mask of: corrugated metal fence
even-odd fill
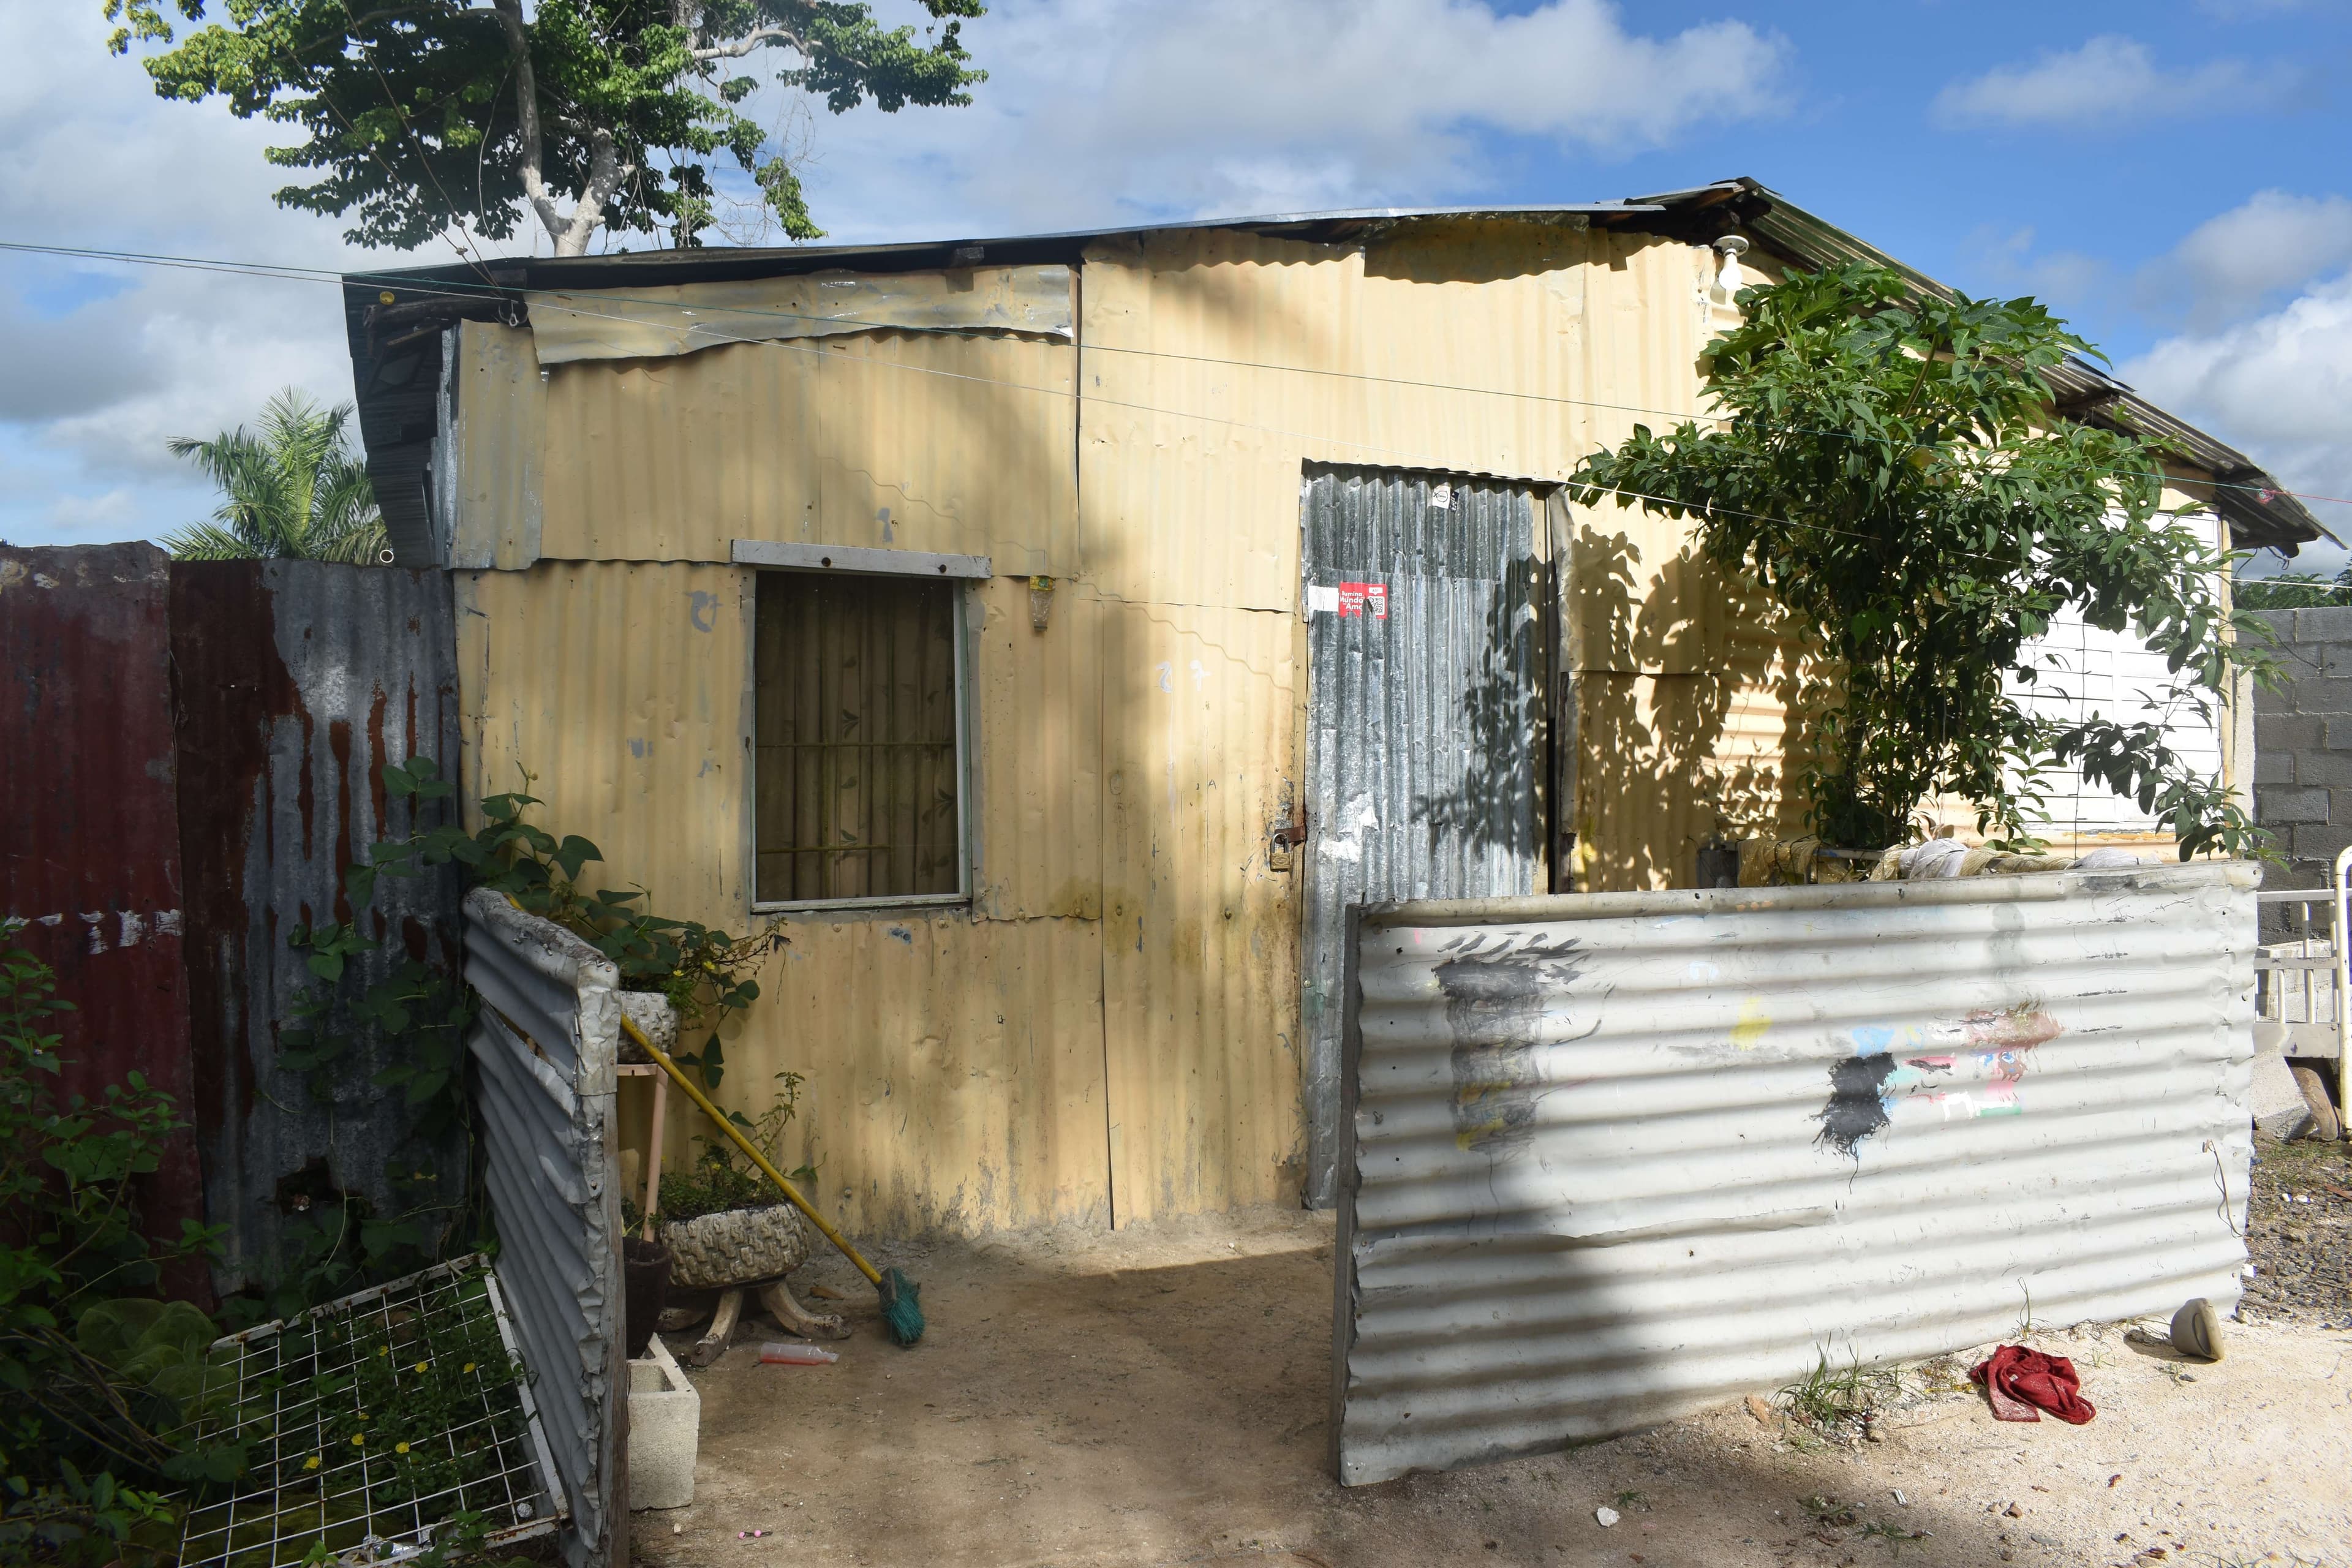
[[[1969,880],[1395,905],[1360,912],[1349,992],[1347,1131],[1335,1316],[1334,1461],[1345,1484],[1559,1447],[1639,1426],[1832,1364],[1930,1355],[1989,1341],[2031,1321],[2063,1323],[2168,1311],[2200,1295],[2226,1311],[2238,1297],[2251,1146],[2248,1116],[2256,868],[2236,863]]]
[[[134,1069],[187,1107],[192,1091],[183,952],[182,865],[176,812],[168,617],[168,558],[151,544],[68,548],[0,548],[0,661],[7,684],[0,717],[0,912],[28,922],[14,941],[55,970],[59,995],[76,1007],[55,1020],[66,1065],[62,1089],[93,1098]],[[158,1173],[142,1184],[141,1208],[151,1233],[176,1239],[182,1223],[205,1217],[196,1140],[192,1131],[172,1138]],[[174,1293],[207,1301],[210,1285],[201,1262],[192,1262],[166,1281]]]
[[[288,1226],[338,1193],[362,1199],[371,1215],[415,1217],[437,1237],[466,1199],[467,1161],[461,1134],[420,1142],[410,1109],[372,1081],[400,1057],[398,1044],[335,1018],[354,1044],[332,1069],[306,1077],[280,1066],[281,1031],[296,1021],[295,998],[323,989],[289,938],[298,923],[353,922],[377,947],[352,955],[337,992],[354,998],[412,959],[455,971],[458,948],[457,867],[419,877],[381,879],[370,909],[351,909],[342,873],[380,840],[403,838],[455,813],[455,801],[419,804],[386,794],[382,768],[421,754],[457,777],[459,748],[452,600],[446,574],[295,561],[175,563],[171,569],[171,650],[177,687],[179,825],[186,871],[190,1033],[208,1217],[228,1230],[216,1276],[224,1293],[260,1280],[286,1260]]]
[[[627,1562],[623,1463],[627,1380],[623,1333],[615,1097],[620,1009],[613,964],[569,931],[517,911],[498,894],[478,889],[466,898],[466,977],[486,1004],[468,1043],[476,1060],[478,1116],[488,1153],[487,1183],[501,1244],[497,1270],[509,1300],[556,1470],[571,1512],[562,1542],[570,1568],[600,1568]]]

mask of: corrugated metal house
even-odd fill
[[[934,245],[625,255],[353,276],[346,294],[369,461],[402,559],[454,567],[469,791],[530,785],[552,829],[585,835],[664,911],[739,930],[774,911],[793,939],[730,1054],[726,1089],[751,1106],[784,1068],[810,1079],[793,1154],[820,1163],[822,1196],[852,1228],[1130,1220],[1331,1192],[1340,911],[1354,900],[1688,886],[1701,842],[1776,824],[1785,657],[1674,524],[1636,511],[1570,511],[1555,486],[1593,447],[1699,409],[1701,347],[1729,314],[1717,238],[1747,236],[1751,273],[1875,252],[1746,181],[1630,201],[1504,211],[1368,212]],[[2240,544],[2295,544],[2318,530],[2248,461],[2084,366],[2066,377],[2066,415],[2165,430],[2197,458],[2179,474]]]

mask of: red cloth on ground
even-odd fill
[[[2080,1393],[2080,1380],[2071,1360],[2015,1345],[2002,1345],[1970,1372],[1972,1380],[1986,1388],[1994,1416],[2002,1421],[2039,1421],[2036,1406],[2070,1424],[2080,1425],[2092,1421],[2096,1410]]]

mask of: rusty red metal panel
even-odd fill
[[[376,841],[404,837],[418,824],[409,802],[385,795],[381,768],[421,753],[457,773],[457,697],[450,588],[446,574],[301,562],[174,563],[171,575],[173,647],[179,698],[180,824],[185,857],[190,1008],[209,1218],[230,1232],[216,1279],[224,1292],[263,1281],[282,1260],[293,1215],[330,1192],[358,1194],[375,1216],[442,1212],[465,1195],[467,1163],[463,1143],[417,1147],[405,1106],[371,1082],[398,1047],[355,1029],[353,1053],[326,1076],[326,1096],[278,1063],[281,1032],[296,1021],[296,999],[318,984],[287,939],[296,924],[353,921],[341,874]],[[342,994],[354,995],[408,957],[456,965],[461,937],[456,875],[383,881],[359,924],[382,948],[354,960]]]
[[[135,1070],[190,1109],[193,1088],[183,954],[182,861],[178,846],[165,554],[149,544],[0,549],[0,652],[9,680],[0,719],[0,912],[31,922],[16,940],[57,970],[59,994],[78,1009],[59,1019],[68,1089],[90,1095]],[[164,1168],[146,1183],[141,1204],[151,1234],[177,1237],[180,1220],[203,1217],[197,1142],[184,1133],[168,1146]],[[173,1271],[166,1287],[209,1304],[206,1273],[199,1265]]]

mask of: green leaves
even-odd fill
[[[971,68],[959,26],[982,11],[978,0],[919,0],[939,26],[884,27],[867,5],[839,0],[712,0],[685,7],[618,0],[415,0],[391,7],[348,5],[342,0],[236,0],[210,9],[199,0],[100,0],[117,55],[140,43],[164,46],[142,59],[159,96],[194,102],[219,96],[235,115],[286,126],[296,139],[264,153],[270,164],[316,177],[278,190],[278,205],[351,218],[351,241],[406,250],[447,232],[508,239],[534,209],[562,254],[581,254],[593,232],[666,234],[668,244],[693,245],[713,220],[713,164],[723,156],[751,176],[786,235],[797,239],[820,237],[789,164],[770,153],[769,120],[751,111],[754,68],[842,112],[868,101],[883,110],[967,104],[984,73]],[[174,23],[203,24],[178,38]]]
[[[1722,417],[1659,435],[1638,426],[1628,442],[1589,458],[1567,481],[1570,498],[1587,507],[1610,495],[1694,521],[1698,544],[1721,567],[1767,591],[1811,649],[1797,679],[1803,733],[1789,750],[1814,829],[1841,847],[1880,847],[1907,837],[1927,802],[1946,795],[1978,803],[1980,826],[2015,837],[2039,806],[2046,770],[2070,766],[2170,816],[2186,843],[2253,853],[2264,839],[2214,780],[2197,777],[2155,723],[2060,722],[2020,700],[2038,674],[2027,646],[2069,607],[2095,627],[2133,633],[2163,657],[2177,679],[2165,700],[2178,711],[2224,691],[2235,670],[2266,663],[2232,627],[2221,598],[2230,563],[2163,510],[2162,447],[2133,436],[2068,422],[2054,416],[2048,372],[2090,347],[2036,301],[1917,297],[1895,272],[1857,264],[1741,292],[1744,320],[1710,345],[1711,396]]]

